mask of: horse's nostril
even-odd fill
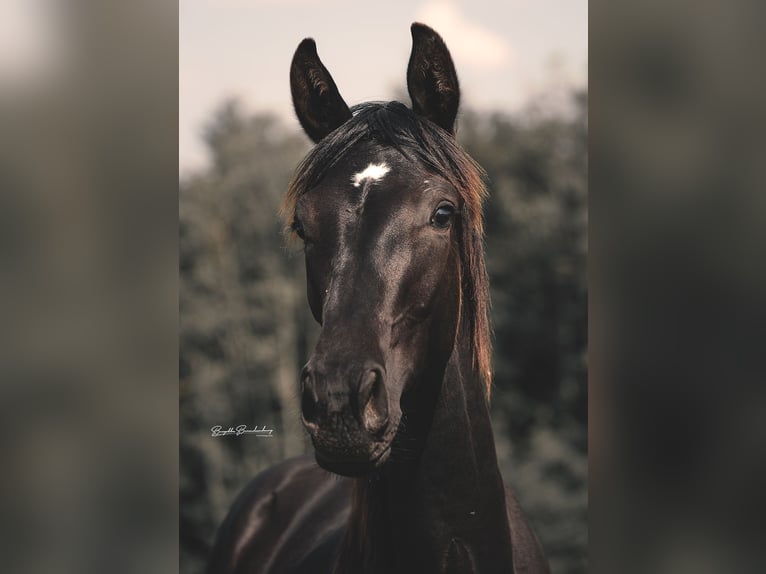
[[[382,373],[380,369],[374,368],[367,371],[363,375],[359,390],[359,405],[361,421],[367,431],[373,434],[378,434],[384,429],[388,419],[388,407],[387,394]]]
[[[313,377],[308,369],[304,369],[301,381],[301,406],[303,422],[309,431],[315,430],[319,411],[318,402],[318,398]]]

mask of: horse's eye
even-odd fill
[[[303,240],[305,240],[305,232],[302,223],[296,217],[291,225],[291,229]]]
[[[438,228],[446,228],[450,226],[455,212],[455,207],[450,204],[446,203],[439,206],[432,215],[430,221],[431,225]]]

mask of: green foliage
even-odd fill
[[[299,369],[310,353],[317,331],[305,300],[305,280],[301,253],[287,247],[277,215],[290,175],[308,149],[306,137],[289,131],[274,115],[246,115],[235,101],[221,107],[204,132],[212,160],[211,169],[182,181],[180,193],[180,221],[181,533],[182,572],[199,572],[215,530],[237,493],[257,472],[289,456],[310,451],[299,424],[297,386]],[[514,485],[546,549],[556,573],[586,572],[586,357],[587,141],[586,94],[577,94],[574,117],[538,117],[522,121],[503,115],[463,114],[460,124],[460,142],[488,172],[491,195],[485,213],[487,223],[486,254],[492,289],[495,343],[492,409],[501,468],[506,479]],[[274,439],[211,437],[210,428],[214,425],[264,425],[275,430]]]
[[[543,543],[555,573],[586,572],[587,437],[587,94],[575,94],[576,112],[573,117],[538,117],[524,123],[499,114],[487,117],[470,114],[462,119],[460,137],[465,148],[487,171],[491,196],[485,209],[487,266],[491,284],[495,375],[492,399],[492,410],[501,469],[506,480],[514,486]]]
[[[541,422],[559,428],[574,424],[585,426],[587,414],[586,386],[587,296],[586,256],[587,248],[587,149],[584,98],[580,96],[578,112],[575,118],[543,117],[524,125],[500,114],[485,118],[470,116],[464,119],[465,130],[461,134],[462,144],[486,170],[489,178],[490,198],[485,209],[487,266],[491,278],[495,340],[495,382],[493,404],[510,415],[512,436],[515,441],[526,441],[534,425]],[[577,439],[578,448],[585,450],[585,434]]]
[[[212,536],[237,492],[255,473],[283,459],[306,451],[299,421],[295,380],[315,329],[304,304],[302,259],[287,251],[277,213],[292,171],[309,147],[300,135],[287,133],[275,117],[261,114],[248,118],[234,101],[224,105],[208,126],[206,137],[213,161],[211,170],[183,181],[180,192],[180,390],[182,467],[181,480],[181,531],[184,562],[195,566],[189,571],[196,571],[212,540]],[[211,437],[210,429],[215,425],[234,426],[265,425],[275,431],[275,438]]]

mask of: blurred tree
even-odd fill
[[[312,332],[303,301],[302,259],[287,254],[277,213],[292,171],[308,149],[305,140],[297,134],[289,134],[274,115],[258,114],[249,118],[236,100],[223,104],[206,128],[205,137],[213,161],[210,171],[183,180],[180,192],[180,312],[180,378],[182,474],[182,549],[193,554],[192,563],[204,557],[215,530],[241,486],[259,471],[275,462],[306,451],[299,420],[295,382]],[[253,437],[211,437],[210,428],[215,426],[264,425],[275,430],[275,439]]]
[[[586,273],[587,233],[587,154],[586,97],[585,93],[576,95],[577,110],[574,118],[544,117],[526,125],[499,114],[487,118],[467,117],[463,119],[462,144],[487,171],[490,185],[490,198],[486,207],[486,255],[492,288],[495,341],[495,398],[500,406],[506,403],[512,416],[512,435],[515,441],[527,440],[532,423],[543,421],[556,427],[572,423],[584,425],[587,417],[585,356],[587,337],[587,278]],[[577,440],[578,448],[585,449],[585,435]]]
[[[515,486],[544,543],[555,572],[586,572],[587,438],[587,92],[574,94],[574,114],[570,117],[539,115],[522,122],[501,114],[489,116],[466,114],[461,124],[460,139],[465,148],[488,172],[490,198],[486,206],[486,257],[492,292],[492,318],[495,337],[494,367],[495,371],[492,405],[502,469],[507,480]]]

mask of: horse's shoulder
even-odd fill
[[[284,561],[285,555],[292,560],[310,549],[306,547],[305,536],[303,541],[296,541],[304,533],[305,525],[317,514],[333,517],[343,512],[348,496],[348,484],[317,467],[312,457],[298,457],[283,462],[259,474],[238,495],[218,531],[209,562],[208,573],[213,574],[248,572],[265,572],[273,569],[276,562]]]
[[[511,532],[511,539],[515,574],[550,574],[550,569],[541,544],[534,531],[530,525],[520,504],[515,492],[509,485],[505,483],[506,509]]]

